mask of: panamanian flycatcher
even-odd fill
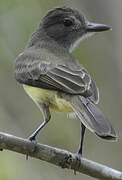
[[[80,41],[86,37],[95,33],[105,31],[110,29],[110,27],[106,25],[89,22],[84,15],[83,15],[76,10],[68,7],[59,7],[61,8],[56,8],[48,12],[46,16],[42,20],[37,29],[32,35],[26,47],[22,53],[16,58],[15,65],[15,77],[18,82],[22,84],[24,88],[27,93],[32,99],[43,113],[43,121],[41,124],[29,137],[30,140],[36,140],[36,137],[40,130],[48,123],[51,118],[51,111],[68,112],[74,112],[75,116],[80,120],[81,124],[81,136],[80,147],[78,153],[82,156],[82,148],[85,130],[86,127],[92,132],[102,138],[109,140],[116,140],[117,136],[110,122],[106,118],[101,111],[96,105],[99,100],[99,92],[95,82],[86,69],[73,57],[71,53],[74,48],[78,45]]]

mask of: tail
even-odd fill
[[[115,131],[110,123],[103,114],[98,107],[96,107],[94,103],[89,100],[91,99],[87,99],[81,96],[74,96],[71,100],[72,107],[76,115],[80,120],[89,130],[93,132],[100,137],[109,140],[115,140],[117,139],[117,135],[116,135]]]

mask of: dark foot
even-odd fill
[[[30,135],[27,139],[31,141],[36,142],[36,137],[34,135]]]
[[[37,142],[36,141],[36,137],[34,135],[30,135],[27,139],[32,142],[36,144]],[[26,160],[28,160],[29,155],[27,153],[26,156]]]
[[[79,149],[77,153],[79,157],[80,155],[82,158],[82,149]]]
[[[78,152],[77,154],[76,152],[76,167],[75,165],[76,169],[74,169],[74,173],[76,176],[77,169],[79,169],[81,162],[80,164],[82,155]]]

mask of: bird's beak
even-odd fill
[[[97,32],[106,31],[111,29],[111,27],[107,25],[94,23],[88,22],[88,24],[86,26],[86,31],[89,32]]]

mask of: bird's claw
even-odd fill
[[[27,139],[33,143],[36,144],[37,142],[35,136],[31,135],[27,138]],[[29,155],[27,153],[26,156],[26,160],[28,160]]]
[[[76,165],[74,171],[75,176],[76,174],[77,169],[79,169],[81,163],[81,159],[82,155],[80,153],[76,153]]]
[[[31,141],[32,142],[36,142],[36,137],[34,135],[30,135],[27,139]]]

